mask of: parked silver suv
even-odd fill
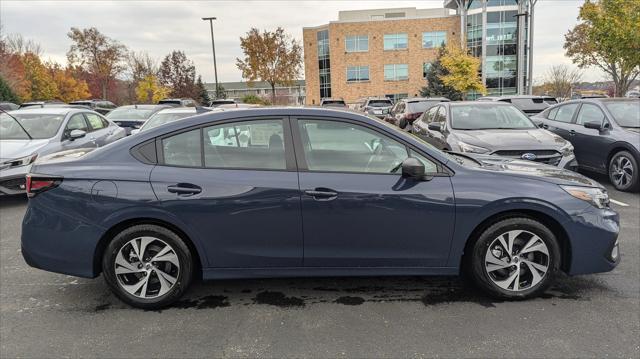
[[[384,97],[370,97],[365,99],[361,104],[358,110],[370,115],[374,116],[382,120],[389,112],[393,104],[392,100],[388,98]]]

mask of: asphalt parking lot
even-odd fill
[[[611,273],[573,277],[563,276],[543,298],[521,302],[496,302],[482,296],[456,278],[430,277],[239,280],[197,283],[174,308],[157,311],[143,311],[127,307],[112,295],[102,279],[88,280],[45,272],[28,267],[20,255],[20,226],[27,202],[22,198],[0,198],[0,357],[272,357],[584,357],[640,357],[640,195],[617,192],[609,186],[613,206],[622,216],[621,247],[622,263]]]

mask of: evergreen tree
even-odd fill
[[[196,100],[202,105],[204,106],[208,106],[209,105],[211,100],[208,94],[208,92],[204,85],[202,81],[201,76],[198,76],[196,83],[196,88],[197,96]]]
[[[0,101],[6,101],[15,103],[19,103],[19,99],[11,89],[5,80],[1,77],[0,78]]]
[[[442,57],[446,55],[446,47],[442,46],[439,50],[437,58],[432,63],[426,74],[427,85],[420,90],[420,95],[424,97],[444,97],[454,101],[462,100],[463,94],[449,86],[445,85],[442,80],[443,77],[449,74],[447,70],[443,66],[441,62]]]

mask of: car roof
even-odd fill
[[[400,100],[411,103],[409,102],[422,102],[433,101],[446,102],[450,101],[450,100],[444,97],[412,97],[410,98],[405,98]]]
[[[499,102],[487,101],[456,101],[446,103],[450,106],[460,106],[464,105],[481,106],[514,106],[510,103],[497,101]]]
[[[165,105],[166,104],[139,104],[135,105],[129,105],[121,106],[115,109],[128,108],[133,108],[142,110],[157,109],[162,108],[164,109],[173,108],[173,107]]]
[[[531,99],[550,98],[553,96],[548,96],[528,95],[507,95],[503,96],[486,96],[478,98],[477,100],[482,101],[496,101],[504,99]]]
[[[67,107],[59,106],[61,107],[37,107],[29,107],[18,109],[19,110],[10,111],[11,114],[42,114],[61,115],[65,115],[71,112],[76,112],[80,111],[85,112],[94,112],[87,108]]]
[[[176,113],[197,113],[197,108],[195,107],[169,107],[161,110],[157,112],[157,114]]]

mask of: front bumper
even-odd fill
[[[26,166],[22,166],[4,170],[0,171],[0,195],[14,195],[21,194],[25,193],[26,189],[26,175],[28,174],[31,167],[30,165]]]

